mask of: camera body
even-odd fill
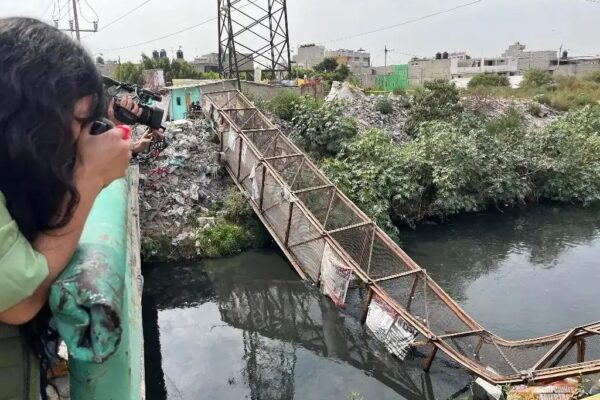
[[[140,124],[145,125],[152,129],[164,129],[162,122],[165,111],[159,107],[149,105],[150,101],[162,101],[162,96],[156,93],[133,84],[123,83],[103,75],[103,81],[106,89],[109,94],[114,100],[113,106],[115,118],[126,124]],[[131,94],[142,110],[141,116],[137,116],[128,110],[120,106],[121,94],[124,90]],[[101,134],[115,127],[108,119],[104,118],[93,123],[92,134]]]

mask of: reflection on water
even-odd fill
[[[547,334],[600,320],[600,302],[596,301],[600,278],[600,208],[583,208],[548,205],[541,205],[520,211],[516,210],[504,213],[485,213],[459,217],[443,225],[422,227],[416,230],[403,232],[403,248],[418,263],[478,321],[494,332],[504,337],[518,339]]]
[[[347,399],[351,392],[359,392],[368,399],[421,399],[446,398],[466,385],[469,377],[457,368],[441,363],[427,376],[421,369],[423,359],[417,356],[403,364],[388,355],[382,347],[367,335],[357,321],[343,314],[314,289],[301,282],[283,258],[272,252],[250,252],[231,259],[205,262],[199,265],[154,265],[145,267],[144,314],[148,399]]]
[[[361,328],[358,322],[342,313],[314,289],[301,282],[284,259],[273,250],[268,252],[247,252],[235,258],[183,265],[146,265],[143,302],[146,363],[147,397],[151,399],[347,399],[351,392],[360,392],[366,399],[423,399],[446,398],[460,391],[469,381],[468,374],[439,357],[429,375],[422,372],[423,356],[413,355],[404,364],[395,360]],[[582,209],[567,207],[539,206],[520,212],[478,214],[459,218],[445,225],[424,227],[404,233],[403,248],[422,266],[476,319],[491,330],[508,338],[519,338],[543,335],[600,319],[600,308],[596,296],[600,273],[597,260],[600,253],[600,214],[598,209]]]

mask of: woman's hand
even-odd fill
[[[135,102],[131,96],[126,95],[121,98],[119,105],[134,114],[138,117],[140,117],[143,111],[141,107]],[[107,112],[108,119],[116,125],[121,125],[126,123],[120,121],[115,117],[114,112],[114,98],[110,100],[109,105]]]
[[[128,140],[123,140],[125,132],[122,128],[114,128],[101,135],[90,135],[91,125],[87,125],[77,140],[78,154],[78,163],[76,167],[76,173],[83,174],[86,178],[98,180],[101,187],[105,187],[114,180],[123,177],[129,165],[129,161],[131,156]]]

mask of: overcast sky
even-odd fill
[[[321,43],[332,49],[343,48],[357,49],[361,47],[371,52],[374,65],[384,65],[384,45],[395,51],[388,54],[388,64],[407,62],[411,55],[432,56],[438,51],[466,51],[474,57],[500,55],[509,44],[519,41],[532,50],[568,49],[572,55],[600,55],[600,0],[483,0],[456,10],[375,33],[362,35],[348,39],[336,40],[394,25],[470,3],[475,0],[288,0],[289,31],[292,50],[302,43]],[[217,15],[216,0],[87,0],[99,16],[101,31],[83,38],[83,42],[93,54],[102,53],[105,58],[138,61],[142,52],[150,54],[153,49],[166,49],[169,53],[181,46],[187,60],[217,50],[217,20],[209,21]],[[43,14],[52,1],[48,0],[1,0],[0,16],[27,15],[51,21],[53,12],[59,14],[52,6]],[[201,26],[164,39],[141,45],[130,46],[176,32],[204,21],[208,21]],[[138,10],[103,30],[103,26],[143,3]],[[95,16],[84,0],[80,0],[84,16],[91,21]],[[82,19],[81,29],[92,26]],[[55,0],[63,5],[73,0]],[[66,27],[66,18],[60,23]],[[243,5],[250,0],[241,0]]]

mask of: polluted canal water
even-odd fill
[[[472,377],[442,356],[437,359],[428,375],[422,371],[424,356],[412,353],[404,363],[396,360],[351,317],[339,310],[315,289],[301,281],[276,249],[247,252],[232,258],[183,264],[154,264],[144,266],[145,285],[143,299],[147,399],[156,399],[427,399],[469,396],[466,388]],[[456,218],[444,225],[421,227],[417,230],[403,232],[403,248],[478,321],[495,333],[512,340],[547,334],[600,319],[600,305],[597,301],[597,286],[600,281],[600,210],[596,208],[537,206],[523,211],[475,214]]]

